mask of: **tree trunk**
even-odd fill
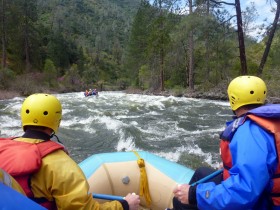
[[[28,32],[26,30],[25,35],[25,39],[24,37],[25,41],[25,59],[26,67],[26,71],[29,72],[31,67],[30,60],[29,50],[29,46],[28,35],[27,36]]]
[[[163,46],[164,48],[163,34],[161,34],[161,38],[160,55],[160,79],[161,91],[164,91],[165,87],[164,89],[164,51]],[[160,16],[164,15],[162,13],[162,1],[160,1]],[[163,21],[161,17],[161,21],[160,26],[162,32],[163,30]]]
[[[246,75],[247,73],[247,69],[246,56],[244,40],[243,26],[242,21],[242,16],[241,12],[240,1],[239,0],[235,0],[236,11],[237,17],[237,24],[238,32],[239,50],[240,56],[241,70],[240,74],[242,75]]]
[[[3,69],[7,67],[7,57],[6,40],[6,23],[5,10],[6,4],[5,0],[2,0],[2,12],[1,10],[2,14],[1,20],[2,36],[1,38],[2,42],[2,67]]]
[[[25,57],[25,61],[26,65],[25,68],[27,72],[29,72],[31,68],[30,59],[30,54],[29,50],[30,52],[29,41],[29,27],[27,11],[28,9],[26,4],[25,6],[25,13],[24,30],[24,45]]]
[[[165,90],[164,83],[164,51],[165,50],[161,49],[160,58],[160,64],[161,62],[160,67],[160,73],[161,71],[160,75],[161,87],[161,91],[164,91]]]
[[[193,32],[191,29],[188,39],[189,47],[189,85],[190,91],[194,91],[194,51],[193,53],[194,49]],[[192,0],[189,0],[189,15],[192,15],[193,11],[192,2]]]
[[[206,28],[205,39],[205,47],[206,51],[205,60],[206,72],[205,77],[205,81],[209,81],[210,71],[210,67],[209,62],[210,58],[209,41],[209,28]],[[206,4],[207,4],[206,6],[207,8],[206,12],[207,22],[210,16],[209,10],[210,6],[210,2],[211,1],[207,0]]]
[[[278,20],[279,20],[280,10],[280,0],[277,0],[276,3],[277,3],[277,7],[275,16],[272,27],[270,30],[267,42],[266,43],[266,47],[261,60],[258,70],[258,75],[261,75],[265,64],[268,56],[273,39],[277,26]]]

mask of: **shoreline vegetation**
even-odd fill
[[[227,101],[228,99],[226,93],[222,91],[218,88],[219,89],[213,89],[206,92],[196,91],[191,92],[187,91],[178,93],[179,92],[169,91],[170,90],[162,91],[156,91],[144,90],[129,88],[123,91],[128,94],[156,95],[161,96],[166,96],[166,97],[170,96],[179,97],[196,98],[214,100]],[[16,91],[8,90],[0,90],[0,100],[6,100],[11,99],[16,97],[20,97],[25,96]],[[268,103],[279,104],[280,104],[280,97],[269,97],[268,95],[267,101]],[[58,92],[46,91],[44,92],[51,94],[57,93]]]
[[[4,100],[11,99],[16,97],[20,97],[21,95],[21,94],[15,91],[5,90],[0,90],[0,100]]]

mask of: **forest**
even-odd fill
[[[267,82],[270,96],[279,96],[280,42],[279,22],[280,0],[268,0],[266,4],[275,5],[270,8],[275,15],[274,21],[265,25],[256,25],[257,12],[254,3],[245,8],[241,8],[239,0],[221,1],[217,0],[66,0],[2,0],[0,6],[1,30],[0,28],[1,46],[0,89],[16,91],[23,95],[28,95],[34,92],[60,92],[83,91],[88,88],[96,88],[100,91],[105,90],[113,90],[138,89],[144,91],[172,91],[178,95],[188,91],[206,92],[214,88],[220,87],[224,89],[226,84],[234,77],[240,75],[257,75],[261,77]],[[258,38],[250,35],[252,31],[260,31]],[[227,8],[233,8],[236,14],[230,13]]]

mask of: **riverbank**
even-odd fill
[[[227,100],[227,95],[223,92],[220,90],[219,90],[214,89],[206,92],[196,91],[191,91],[175,92],[171,90],[161,91],[156,91],[144,90],[144,91],[137,89],[128,89],[124,91],[129,94],[139,94],[148,95],[167,96],[165,97],[172,96],[179,97],[196,98],[200,98],[214,100]]]
[[[227,98],[226,94],[218,90],[212,90],[204,93],[196,91],[192,92],[185,91],[183,92],[175,92],[170,90],[162,91],[156,91],[146,90],[134,89],[130,88],[126,90],[124,90],[125,93],[130,94],[136,94],[151,95],[164,96],[168,97],[169,96],[181,97],[196,98],[202,98],[214,100],[227,100]],[[7,90],[0,90],[0,100],[13,99],[11,98],[23,96],[19,93],[19,92]]]
[[[228,99],[226,93],[221,91],[220,89],[216,89],[210,90],[206,92],[193,91],[193,92],[186,91],[182,93],[177,93],[170,91],[153,91],[145,90],[145,91],[138,89],[128,89],[124,91],[124,92],[128,94],[137,94],[150,95],[154,95],[167,96],[165,97],[171,96],[180,97],[197,98],[213,100],[218,100],[227,101]],[[0,100],[4,100],[11,99],[15,97],[19,97],[22,96],[19,92],[13,91],[0,90]],[[280,98],[278,97],[268,97],[267,99],[268,103],[279,104],[280,104]]]
[[[228,97],[226,92],[223,92],[219,89],[215,89],[212,89],[206,92],[195,91],[191,92],[187,91],[183,92],[184,93],[177,94],[171,91],[162,91],[164,92],[157,91],[151,92],[153,91],[143,91],[134,89],[134,90],[128,89],[130,90],[125,90],[126,93],[131,94],[135,94],[152,95],[169,96],[182,97],[193,98],[206,99],[213,100],[228,101]],[[280,97],[272,97],[268,96],[267,99],[267,103],[278,104],[280,104]]]
[[[15,97],[17,97],[21,96],[21,94],[15,91],[12,91],[0,90],[0,100],[11,99]]]

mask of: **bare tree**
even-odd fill
[[[241,11],[240,2],[239,0],[235,0],[236,13],[237,17],[237,28],[238,32],[239,50],[240,56],[241,70],[240,74],[242,75],[246,75],[247,73],[247,67],[246,54],[244,40],[243,26],[242,21],[242,15]]]
[[[237,24],[237,31],[238,35],[239,49],[240,61],[241,67],[240,74],[243,75],[247,74],[247,70],[246,53],[244,41],[244,36],[242,19],[242,15],[241,11],[240,2],[239,0],[235,0],[235,3],[230,3],[223,1],[209,0],[212,2],[218,5],[224,4],[229,5],[235,6],[236,10]]]
[[[268,32],[268,39],[266,43],[266,47],[261,60],[258,70],[258,75],[261,75],[263,71],[264,66],[266,62],[270,49],[277,26],[279,20],[280,10],[280,0],[275,0],[275,1],[277,5],[276,11],[274,19],[272,26]]]

